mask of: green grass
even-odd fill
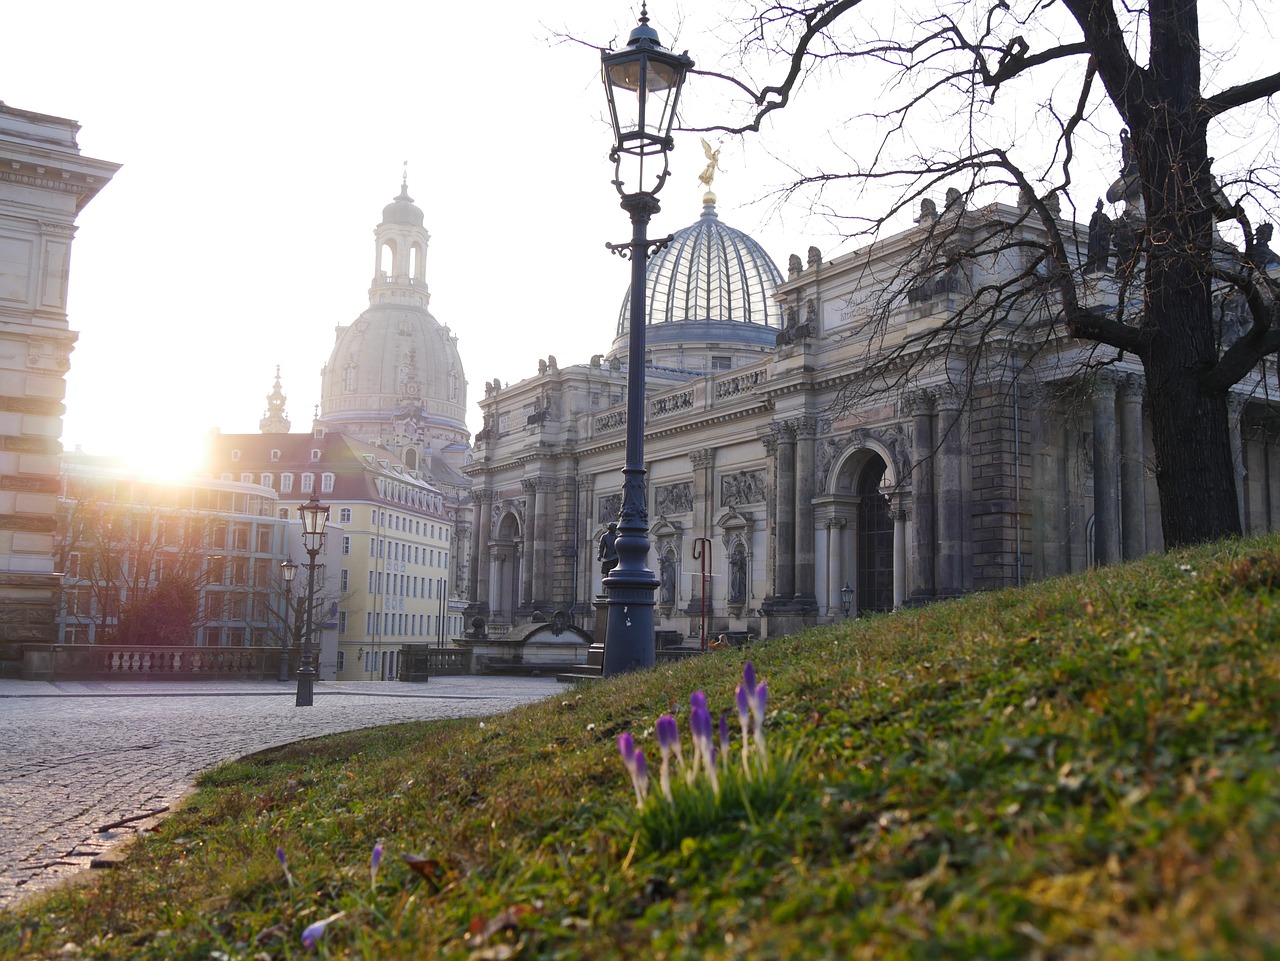
[[[342,910],[314,954],[337,958],[977,959],[1280,958],[1280,537],[1222,544],[1018,590],[983,595],[757,644],[748,652],[771,691],[768,735],[775,758],[795,752],[794,770],[762,790],[768,804],[670,817],[639,812],[616,749],[616,734],[629,729],[654,764],[656,717],[673,709],[687,735],[689,691],[704,688],[714,713],[729,712],[745,654],[727,651],[579,689],[497,718],[390,727],[293,745],[219,768],[203,777],[197,795],[133,850],[126,866],[0,916],[0,957],[54,957],[70,941],[85,959],[300,958],[303,928]],[[369,882],[369,855],[378,840],[387,851],[375,888]],[[296,884],[288,886],[274,852],[285,849]],[[402,853],[430,859],[421,876],[401,860]]]

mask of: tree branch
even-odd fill
[[[1226,89],[1215,95],[1204,98],[1202,102],[1202,110],[1210,117],[1215,117],[1231,109],[1259,99],[1265,99],[1280,92],[1280,72],[1261,78]]]

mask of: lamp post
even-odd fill
[[[303,530],[303,543],[309,557],[306,602],[305,628],[303,639],[301,663],[298,673],[298,683],[295,706],[312,706],[315,675],[312,653],[312,636],[316,559],[323,547],[325,525],[328,519],[329,507],[319,503],[317,493],[313,491],[310,500],[299,507]]]
[[[289,557],[281,565],[281,574],[285,585],[286,599],[283,634],[281,646],[282,650],[278,672],[278,680],[282,682],[288,680],[288,672],[289,654],[292,648],[289,626],[289,622],[292,605],[292,583],[296,575],[298,565]]]
[[[655,664],[653,615],[658,578],[647,566],[649,549],[644,453],[645,390],[645,279],[647,256],[665,247],[672,237],[650,242],[647,237],[648,220],[661,209],[656,197],[668,175],[668,154],[674,145],[671,133],[681,88],[693,61],[685,54],[677,55],[661,46],[656,31],[648,25],[646,5],[623,50],[602,52],[602,73],[615,140],[609,156],[615,165],[614,185],[633,226],[631,242],[605,246],[632,262],[629,321],[626,444],[622,503],[615,546],[619,562],[602,583],[608,595],[608,612],[602,672],[605,677]]]
[[[846,619],[851,615],[854,594],[854,590],[847,581],[846,584],[840,591],[841,599],[841,604],[844,616]]]

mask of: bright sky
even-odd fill
[[[627,263],[605,251],[604,242],[628,240],[630,227],[612,186],[598,53],[583,45],[554,43],[556,30],[596,43],[620,45],[634,25],[638,6],[622,0],[557,0],[483,5],[385,0],[362,3],[227,0],[217,5],[147,1],[64,0],[56,6],[11,3],[4,11],[5,50],[0,60],[0,99],[14,107],[76,119],[83,153],[125,165],[81,215],[72,260],[69,319],[80,335],[68,377],[64,445],[93,453],[182,459],[198,449],[205,431],[256,432],[278,364],[294,430],[308,429],[337,325],[350,324],[366,307],[374,263],[373,229],[396,192],[407,160],[410,190],[433,237],[427,263],[432,313],[456,333],[468,380],[469,421],[476,430],[485,380],[513,382],[535,374],[538,359],[553,353],[563,366],[608,349],[629,276]],[[828,99],[817,121],[790,108],[765,139],[726,143],[715,186],[722,220],[755,236],[784,269],[787,256],[817,243],[828,257],[840,250],[826,224],[794,214],[781,221],[760,198],[790,177],[784,160],[828,154],[847,167],[857,138],[828,135],[831,125],[869,106],[864,85],[861,96]],[[735,35],[725,16],[741,2],[654,0],[649,11],[665,45],[690,52],[700,67],[729,71]],[[700,212],[702,152],[696,135],[682,135],[651,235],[692,224]],[[1097,160],[1109,180],[1119,154],[1113,143]]]
[[[432,239],[426,267],[433,315],[456,333],[468,380],[469,419],[476,430],[485,380],[512,382],[536,374],[538,359],[554,353],[561,364],[581,362],[609,347],[629,275],[627,262],[609,254],[603,243],[629,239],[630,226],[613,190],[598,54],[585,46],[552,42],[559,29],[598,43],[622,42],[636,21],[630,4],[585,0],[490,5],[482,18],[470,4],[444,3],[111,3],[66,0],[54,16],[41,4],[12,4],[4,10],[5,51],[0,60],[0,98],[11,106],[78,120],[82,153],[124,165],[81,215],[73,251],[69,319],[80,335],[68,376],[64,444],[100,454],[184,456],[212,426],[227,432],[257,431],[278,363],[294,430],[308,429],[337,324],[349,324],[366,308],[374,264],[373,229],[400,186],[403,162]],[[700,214],[702,152],[696,136],[680,140],[653,232],[679,229]],[[761,230],[762,212],[737,209],[758,196],[761,179],[725,155],[719,189],[721,218],[757,236],[781,263],[789,252],[778,226]],[[686,48],[672,33],[654,13],[664,44]]]

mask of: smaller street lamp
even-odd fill
[[[281,645],[282,650],[280,660],[278,674],[278,680],[282,682],[288,680],[288,669],[289,655],[292,648],[289,626],[289,622],[292,605],[292,583],[296,575],[298,566],[290,556],[281,565],[281,574],[285,585],[286,599],[283,633]]]
[[[309,557],[306,603],[305,631],[303,637],[301,664],[298,673],[298,684],[295,706],[312,706],[315,675],[312,652],[312,637],[316,559],[323,547],[325,526],[329,516],[329,507],[319,502],[317,493],[313,490],[310,500],[299,507],[303,530],[303,544]]]
[[[854,596],[854,590],[847,581],[846,585],[840,590],[842,610],[845,618],[849,617],[852,611],[853,600]]]

